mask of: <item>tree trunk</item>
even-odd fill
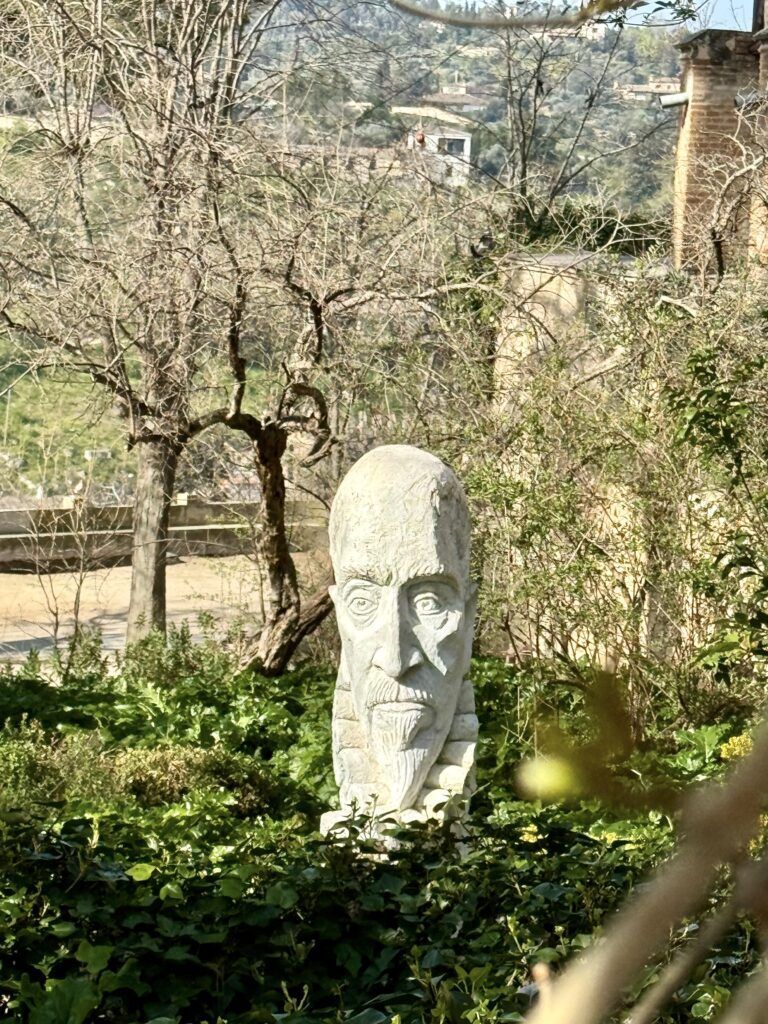
[[[265,626],[259,638],[258,650],[255,656],[246,656],[242,667],[260,672],[267,676],[278,676],[286,671],[290,661],[302,641],[320,625],[331,611],[333,606],[329,593],[330,579],[303,604],[298,606],[296,615],[285,616]]]
[[[166,440],[146,441],[140,443],[133,523],[132,577],[127,630],[127,642],[134,642],[155,629],[165,632],[166,624],[166,563],[170,506],[178,462],[178,450]]]
[[[245,666],[261,671],[264,675],[278,675],[285,671],[300,642],[322,622],[332,607],[327,583],[302,607],[295,567],[289,548],[285,519],[285,480],[282,463],[287,441],[286,431],[276,423],[263,425],[256,439],[257,469],[261,487],[260,512],[260,528],[255,541],[257,559],[263,593],[265,618],[255,651],[245,659]]]

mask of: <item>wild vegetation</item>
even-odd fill
[[[557,691],[534,673],[481,659],[472,670],[484,723],[479,757],[480,783],[464,857],[457,857],[452,837],[437,828],[406,830],[400,850],[385,862],[359,855],[371,841],[332,842],[317,835],[318,816],[333,798],[329,734],[332,673],[310,666],[275,681],[238,673],[212,637],[195,648],[184,631],[145,640],[122,658],[117,675],[108,675],[96,641],[83,638],[65,665],[43,673],[34,661],[1,679],[0,764],[5,782],[0,817],[1,998],[8,1013],[32,1021],[335,1021],[519,1021],[533,999],[530,971],[534,964],[557,966],[593,943],[608,915],[673,843],[673,817],[653,807],[653,784],[660,780],[675,792],[694,780],[711,777],[749,745],[739,721],[668,733],[661,750],[612,751],[615,772],[627,785],[640,776],[648,806],[601,806],[590,798],[564,807],[520,799],[514,781],[516,763],[538,749],[543,706],[562,717],[573,741],[588,741],[596,725],[579,691]],[[723,1004],[734,981],[760,959],[755,930],[745,921],[681,989],[664,1021],[710,1019]],[[675,947],[693,934],[691,921],[672,937]],[[656,976],[650,967],[641,988]]]

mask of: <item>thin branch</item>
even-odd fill
[[[511,29],[556,28],[581,25],[599,16],[614,12],[630,10],[640,5],[639,0],[592,0],[572,15],[519,17],[493,16],[484,16],[480,17],[448,13],[438,9],[427,9],[407,0],[389,0],[392,6],[408,14],[427,20],[451,26],[484,29]]]

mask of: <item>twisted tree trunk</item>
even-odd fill
[[[285,517],[286,488],[282,462],[287,444],[287,432],[281,424],[268,421],[255,434],[256,465],[261,487],[259,526],[254,543],[264,602],[264,623],[254,650],[247,655],[243,666],[273,676],[283,673],[301,641],[315,629],[330,612],[332,604],[328,591],[329,579],[302,605],[295,566],[289,548]]]

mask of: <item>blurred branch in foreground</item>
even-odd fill
[[[552,15],[548,12],[538,15],[529,16],[505,15],[485,16],[463,15],[438,9],[427,9],[408,0],[390,0],[392,6],[405,13],[443,24],[459,27],[485,29],[523,29],[577,27],[597,17],[618,12],[625,12],[643,5],[637,0],[591,0],[582,7],[572,13]],[[668,8],[676,19],[684,20],[693,16],[693,8],[683,3],[660,3],[654,9],[656,13],[661,8]]]
[[[743,859],[745,847],[756,832],[765,798],[765,779],[768,774],[768,723],[757,732],[753,750],[722,783],[711,784],[691,795],[683,809],[681,825],[683,836],[674,855],[647,886],[622,910],[593,950],[565,971],[527,1018],[528,1024],[595,1024],[606,1019],[619,1003],[626,988],[633,983],[649,959],[666,946],[672,928],[702,905],[722,865],[734,865]],[[704,927],[701,938],[682,952],[641,1001],[630,1018],[631,1024],[648,1024],[705,953],[704,936],[713,944],[726,929],[737,912],[742,909],[760,914],[767,864],[764,857],[738,874],[736,892],[729,904]],[[762,971],[739,991],[721,1020],[723,1024],[742,1024],[765,1019],[765,975]]]

